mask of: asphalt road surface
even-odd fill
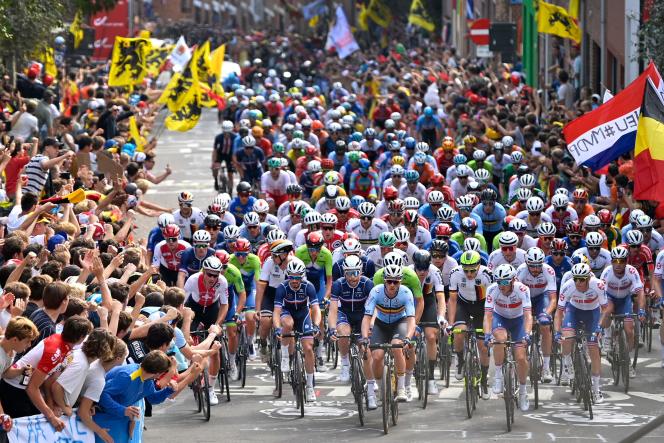
[[[431,396],[426,411],[416,402],[400,404],[398,425],[390,429],[389,435],[383,436],[380,410],[368,412],[365,427],[360,427],[349,386],[338,381],[339,369],[316,374],[317,403],[306,405],[304,419],[295,412],[293,392],[286,385],[282,399],[272,397],[272,380],[266,366],[258,361],[250,362],[246,386],[243,390],[237,382],[232,382],[231,402],[222,401],[212,408],[212,418],[207,424],[195,409],[192,393],[187,389],[176,399],[155,407],[154,416],[146,420],[145,442],[178,442],[197,443],[227,441],[235,442],[332,441],[443,441],[462,440],[470,442],[498,441],[569,442],[616,442],[633,432],[653,418],[664,413],[664,371],[660,363],[660,345],[655,337],[654,349],[649,354],[642,351],[637,370],[637,378],[632,380],[629,393],[625,394],[621,386],[614,387],[610,378],[610,365],[603,359],[602,382],[606,403],[594,406],[595,417],[592,422],[572,397],[567,387],[543,384],[540,388],[540,409],[534,410],[531,394],[531,410],[526,413],[515,411],[515,422],[512,432],[506,433],[504,402],[499,397],[480,402],[471,421],[466,416],[462,382],[454,381],[435,398]],[[212,141],[218,129],[214,113],[208,111],[194,130],[186,133],[166,132],[160,137],[157,173],[169,162],[174,171],[171,177],[148,192],[147,199],[171,207],[177,206],[176,194],[184,189],[194,193],[196,207],[206,208],[214,195],[209,167]],[[659,428],[641,441],[654,443],[664,441],[664,426]],[[155,222],[143,219],[138,222],[143,230]],[[492,383],[493,366],[489,372]]]

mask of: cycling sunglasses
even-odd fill
[[[589,277],[573,277],[574,282],[584,282],[588,281]]]
[[[345,275],[351,277],[356,277],[360,276],[361,272],[362,271],[356,270],[351,270],[349,271],[345,271]]]
[[[500,248],[502,252],[512,252],[516,250],[516,247],[514,246],[503,246]]]
[[[627,260],[625,259],[614,259],[613,258],[612,263],[617,264],[626,264],[627,262]]]
[[[397,285],[401,283],[401,281],[400,280],[392,279],[387,279],[383,282],[387,285]]]
[[[511,282],[511,280],[509,279],[505,279],[503,280],[496,280],[496,282],[498,285],[499,286],[509,286]]]
[[[208,244],[195,244],[194,247],[199,249],[203,249],[203,248],[207,249],[208,248]]]
[[[219,277],[219,273],[215,273],[206,271],[205,274],[208,277],[218,278]]]
[[[246,252],[236,252],[234,255],[237,257],[247,257],[248,255],[248,253]]]

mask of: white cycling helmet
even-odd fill
[[[409,209],[418,209],[420,206],[420,201],[415,197],[406,197],[403,201],[404,207],[406,210]]]
[[[210,271],[219,273],[223,270],[223,265],[220,259],[213,255],[204,260],[202,264],[202,269],[206,271]]]
[[[286,272],[287,276],[304,276],[306,272],[306,268],[304,263],[299,259],[292,257],[288,263],[286,268]]]
[[[500,233],[499,238],[499,245],[502,246],[516,246],[518,243],[518,239],[517,235],[513,232],[509,231],[505,231]]]
[[[279,229],[273,229],[267,233],[266,236],[266,240],[268,244],[270,244],[277,240],[286,240],[287,237],[285,233]]]
[[[583,221],[583,227],[586,229],[592,229],[599,228],[601,223],[599,217],[594,214],[589,214],[591,215],[586,216]]]
[[[506,148],[510,148],[512,147],[514,143],[514,139],[510,136],[504,136],[501,141],[501,142]]]
[[[351,203],[349,198],[345,196],[338,196],[335,202],[335,206],[338,211],[348,211],[351,207]]]
[[[523,232],[527,230],[527,223],[523,220],[518,218],[514,218],[509,224],[509,229],[513,232]]]
[[[385,255],[384,259],[383,257],[383,262],[384,266],[403,266],[404,264],[404,259],[402,254],[395,251],[394,251]]]
[[[473,237],[469,237],[471,238],[467,238],[464,240],[463,247],[464,251],[475,251],[479,252],[481,249],[481,244],[479,240]]]
[[[436,215],[438,219],[442,221],[443,222],[448,222],[452,221],[456,213],[452,207],[448,205],[444,204],[441,208],[439,208]]]
[[[639,209],[636,209],[630,212],[629,220],[630,224],[634,225],[636,222],[639,216],[644,215],[646,214],[641,210]]]
[[[331,213],[326,213],[321,215],[321,224],[324,225],[331,225],[336,226],[338,219],[336,215]]]
[[[625,246],[618,246],[614,247],[611,251],[611,256],[612,260],[619,259],[627,259],[629,253],[627,248],[623,247]]]
[[[591,269],[589,265],[585,263],[577,263],[572,267],[571,272],[573,277],[587,278],[591,276]]]
[[[629,230],[625,236],[627,244],[631,246],[638,246],[642,244],[644,240],[642,232],[637,230]],[[594,234],[600,234],[591,232],[587,235]],[[586,236],[586,242],[588,245],[588,239]]]
[[[540,212],[544,210],[544,203],[540,197],[530,197],[527,201],[526,206],[526,210],[529,212]]]
[[[373,203],[369,202],[363,202],[357,207],[358,212],[361,217],[374,217],[376,209],[376,207]]]
[[[253,206],[253,211],[260,214],[261,213],[267,213],[269,210],[269,205],[266,200],[262,199],[257,199]]]
[[[538,235],[538,236],[545,237],[550,237],[555,236],[556,232],[556,228],[554,224],[550,222],[542,222],[537,226],[536,231]]]
[[[163,229],[170,224],[175,224],[175,220],[173,215],[170,213],[164,213],[159,216],[158,220],[158,224],[159,228]]]
[[[481,168],[476,171],[475,172],[475,176],[478,182],[487,183],[491,178],[491,174],[488,170]],[[478,152],[480,151],[475,151]]]
[[[429,194],[427,198],[429,204],[442,204],[444,201],[444,194],[440,191],[434,190],[429,193]]]
[[[342,246],[342,254],[359,254],[362,250],[361,246],[358,240],[354,238],[349,238],[344,240]]]
[[[601,244],[602,246],[604,240],[601,234],[597,232],[589,232],[586,236],[585,238],[587,247],[601,247]],[[629,238],[629,234],[628,232],[627,238]],[[639,231],[635,231],[633,232],[637,232]],[[640,231],[639,234],[641,234]]]
[[[255,212],[251,211],[251,212],[246,213],[243,218],[244,225],[247,226],[256,226],[260,225],[260,220],[259,215]]]
[[[521,187],[529,188],[533,188],[535,186],[536,182],[534,175],[530,174],[525,174],[520,177],[519,178],[519,182]]]
[[[350,255],[345,257],[343,261],[342,267],[344,272],[353,271],[361,271],[363,267],[363,263],[359,256],[355,255]]]
[[[308,226],[318,224],[322,223],[321,222],[321,214],[316,211],[312,211],[308,213],[305,216],[303,221],[304,225]]]
[[[240,229],[238,226],[232,225],[228,225],[223,229],[224,239],[227,241],[233,241],[240,237]]]
[[[392,280],[393,279],[398,280],[402,279],[403,275],[403,266],[389,265],[384,267],[383,277],[385,280],[388,279]]]
[[[493,272],[494,280],[511,280],[516,276],[516,271],[512,265],[506,264],[500,264]]]
[[[521,188],[517,189],[516,194],[517,199],[521,202],[526,201],[532,197],[532,192],[530,189],[526,188]]]
[[[554,208],[567,208],[569,203],[569,199],[567,195],[561,194],[554,194],[551,200],[551,203]]]
[[[203,243],[208,244],[211,240],[211,236],[209,232],[205,230],[197,230],[193,235],[192,237],[193,243]]]
[[[397,243],[404,243],[409,241],[410,239],[410,234],[408,230],[403,226],[400,226],[393,230],[393,233],[396,239]]]
[[[544,262],[545,256],[544,252],[538,247],[531,247],[526,251],[526,255],[525,260],[527,264],[541,264]]]

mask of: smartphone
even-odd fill
[[[67,180],[71,179],[71,173],[69,172],[64,172],[60,173],[60,178],[63,179]]]

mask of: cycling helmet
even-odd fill
[[[509,223],[508,228],[513,232],[525,232],[527,228],[527,224],[524,220],[517,218],[515,218]]]
[[[164,213],[159,216],[158,221],[158,227],[162,229],[171,224],[175,224],[175,220],[174,216],[170,213]]]
[[[362,251],[361,246],[358,240],[354,238],[348,238],[343,241],[342,246],[342,254],[358,254]]]
[[[403,167],[400,165],[396,164],[391,166],[390,171],[391,176],[400,176],[400,177],[404,175],[405,171]]]
[[[453,158],[453,163],[458,166],[461,165],[465,164],[467,161],[467,159],[465,155],[463,154],[456,154]]]
[[[293,243],[288,240],[277,240],[270,244],[270,250],[271,254],[279,254],[288,253],[293,250]]]
[[[437,224],[434,231],[436,237],[448,236],[448,237],[452,235],[453,231],[449,224],[443,222],[438,224]]]
[[[463,138],[463,143],[466,144],[476,144],[477,142],[477,138],[473,135],[468,135]]]
[[[248,182],[244,181],[240,181],[236,187],[236,190],[238,194],[243,193],[250,193],[251,191],[251,186]]]
[[[522,162],[523,160],[523,155],[522,153],[517,151],[518,152],[513,152],[510,157],[512,163],[518,164]]]
[[[465,217],[461,220],[460,229],[463,233],[474,234],[477,229],[478,226],[477,221],[470,217]]]
[[[635,224],[638,217],[645,214],[642,210],[638,209],[636,209],[630,212],[629,220],[630,224],[634,225]]]
[[[365,201],[359,205],[357,209],[360,216],[363,217],[374,217],[376,209],[375,205],[373,203]]]
[[[538,236],[543,237],[551,237],[555,236],[556,232],[556,228],[554,224],[550,222],[543,222],[538,225],[536,229]]]
[[[210,214],[205,217],[203,225],[207,228],[220,228],[222,224],[222,221],[220,217],[215,214]]]
[[[508,148],[511,148],[514,143],[514,139],[510,136],[504,136],[501,140],[502,145],[503,145]]]
[[[598,229],[600,226],[601,221],[600,221],[599,217],[593,214],[586,216],[584,220],[583,221],[583,225],[585,229]]]
[[[230,255],[226,250],[221,249],[217,250],[216,250],[214,255],[219,259],[222,264],[223,268],[227,267],[228,264],[230,259]]]
[[[491,174],[488,170],[481,168],[476,171],[475,172],[475,177],[479,182],[483,183],[487,183],[491,178]],[[482,152],[480,151],[475,151],[478,152]]]
[[[388,150],[393,151],[396,153],[400,151],[401,147],[401,145],[399,141],[397,140],[393,140],[389,142]]]
[[[363,134],[366,139],[371,138],[375,138],[376,134],[376,130],[370,127],[366,129],[365,128],[364,134]]]
[[[335,202],[335,206],[337,210],[342,212],[350,210],[351,206],[351,203],[349,198],[345,196],[338,196]]]
[[[485,160],[486,156],[486,152],[480,149],[473,151],[473,159],[477,162],[482,162]]]
[[[468,250],[463,252],[460,258],[460,264],[464,267],[475,267],[479,266],[481,259],[479,252],[472,250]]]
[[[260,214],[261,213],[266,213],[270,210],[269,205],[266,200],[262,199],[257,199],[253,206],[253,211]]]
[[[306,244],[308,248],[319,248],[323,246],[324,242],[322,235],[319,231],[312,231],[314,232],[309,232],[306,237]]]
[[[234,225],[227,225],[223,230],[224,237],[227,242],[237,240],[240,236],[240,228]]]
[[[457,178],[462,178],[467,177],[472,174],[471,173],[472,171],[468,166],[464,165],[459,165],[456,170],[457,176]]]
[[[185,191],[184,191],[178,194],[178,202],[181,203],[192,203],[194,198],[193,194],[189,192]]]
[[[501,264],[494,269],[493,273],[493,277],[495,281],[502,280],[512,280],[516,275],[516,271],[514,267],[508,264]]]
[[[559,238],[555,238],[552,243],[552,249],[555,251],[566,252],[567,250],[567,244],[564,239]]]
[[[567,235],[581,235],[582,233],[582,227],[578,220],[574,220],[576,221],[569,222],[565,227]]]
[[[281,159],[279,158],[274,157],[269,159],[268,158],[267,165],[269,169],[277,169],[281,167]]]
[[[428,270],[431,263],[431,255],[428,251],[420,249],[413,254],[412,259],[414,266],[415,270]]]
[[[491,188],[488,188],[483,190],[480,196],[482,202],[496,202],[498,198],[498,196],[495,190]]]
[[[444,201],[444,194],[440,191],[434,190],[429,193],[429,194],[427,198],[428,203],[431,204],[442,204]]]
[[[388,120],[385,120],[384,125],[385,129],[394,129],[395,125],[395,124],[394,120],[390,119],[386,119]]]
[[[544,203],[540,197],[531,197],[527,200],[526,205],[526,209],[529,213],[532,212],[539,212],[543,211],[544,207]]]
[[[385,255],[384,260],[383,258],[383,263],[385,267],[390,266],[403,266],[404,264],[404,259],[402,254],[398,252],[394,251],[396,252],[391,252]]]
[[[602,246],[604,240],[601,234],[597,232],[589,232],[586,236],[585,238],[587,247],[601,247],[601,244]],[[629,239],[629,232],[627,236]],[[642,239],[642,234],[641,236],[641,241]],[[640,231],[639,234],[641,234]]]
[[[228,120],[226,120],[222,122],[222,131],[226,133],[232,132],[234,127],[233,122]]]
[[[425,154],[425,160],[426,158],[426,154],[429,150],[429,147],[428,143],[422,141],[417,143],[416,142],[415,148],[416,154],[414,155],[417,155],[417,153],[421,153]]]
[[[516,196],[519,202],[527,202],[532,196],[532,192],[530,189],[526,188],[518,188],[516,192]]]
[[[413,157],[414,162],[416,165],[420,165],[420,166],[425,164],[427,160],[427,155],[423,152],[416,152]]]
[[[642,232],[637,230],[631,230],[627,232],[625,238],[627,243],[631,246],[640,246],[644,240]],[[588,245],[588,237],[586,237],[586,241]],[[600,234],[596,233],[590,233],[587,235],[594,234]]]
[[[335,185],[326,185],[324,189],[324,198],[326,199],[333,200],[337,197],[339,192],[337,186]]]
[[[219,273],[223,270],[223,264],[219,258],[215,254],[205,259],[202,264],[202,269],[205,271],[210,271],[214,272]]]
[[[306,272],[306,268],[304,264],[301,260],[296,258],[292,258],[288,263],[286,270],[286,275],[289,277],[296,277],[294,276],[300,277],[304,276]]]
[[[403,267],[401,266],[389,265],[390,266],[385,266],[384,269],[383,278],[387,280],[387,279],[392,280],[398,280],[402,279],[403,275]]]
[[[208,231],[204,230],[197,230],[193,235],[192,237],[193,243],[203,243],[207,244],[210,242],[211,238],[210,234]]]
[[[243,147],[254,147],[256,144],[256,140],[252,135],[248,135],[241,139],[241,140]]]
[[[558,188],[554,191],[554,195],[559,195],[557,194],[564,195],[569,198],[569,191],[565,188]]]
[[[356,208],[360,206],[359,205],[365,201],[365,198],[363,196],[359,195],[355,195],[350,198],[351,205],[354,209],[358,209]]]
[[[287,238],[285,233],[279,229],[274,229],[267,233],[266,238],[267,243],[271,244],[276,241],[279,240],[284,240]]]
[[[597,216],[599,217],[601,224],[607,225],[611,225],[613,222],[613,214],[609,210],[605,208],[597,212]]]
[[[238,238],[235,243],[233,249],[235,253],[247,253],[251,252],[251,245],[249,241],[247,239],[243,238]]]
[[[589,264],[589,260],[587,256],[581,253],[575,253],[571,258],[573,265],[581,263],[588,264]]]
[[[448,136],[447,136],[443,138],[442,146],[443,150],[452,150],[456,147],[452,138]]]
[[[320,172],[322,168],[320,161],[316,160],[313,160],[307,163],[307,171],[313,174]]]
[[[647,228],[651,228],[653,225],[653,221],[651,217],[645,214],[638,216],[634,225],[637,229]]]
[[[464,195],[457,197],[455,201],[457,208],[462,209],[466,209],[470,211],[472,209],[473,205],[473,200],[472,196],[468,195]]]
[[[420,216],[417,210],[411,209],[409,209],[405,211],[404,215],[404,219],[405,223],[416,224],[418,224]]]
[[[438,173],[436,173],[431,177],[430,182],[431,186],[435,187],[438,186],[443,186],[445,183],[445,179],[442,174]]]
[[[393,213],[402,213],[404,210],[404,204],[403,200],[397,198],[397,199],[393,200],[388,203],[388,212]]]
[[[501,142],[495,142],[492,148],[493,151],[504,151],[505,147],[503,143]]]
[[[526,252],[525,260],[528,265],[538,264],[542,264],[544,262],[545,256],[544,252],[540,248],[536,247],[530,247]]]
[[[371,163],[368,159],[364,158],[361,158],[358,163],[359,163],[359,171],[365,173],[369,171],[371,164]]]
[[[379,235],[378,242],[379,246],[385,248],[389,248],[393,247],[396,242],[396,238],[393,233],[389,232],[381,232]]]
[[[536,182],[534,175],[530,174],[525,174],[520,177],[519,178],[519,182],[521,187],[532,188],[535,186]]]
[[[449,251],[449,246],[447,242],[443,240],[439,239],[435,239],[431,242],[430,247],[430,252],[439,252],[445,254],[443,255],[447,255]]]
[[[338,219],[336,215],[331,213],[326,213],[321,215],[321,225],[329,225],[336,226]]]
[[[289,184],[286,188],[286,193],[289,195],[294,195],[301,194],[302,192],[302,188],[300,185],[296,184]]]
[[[464,251],[475,251],[479,253],[481,249],[481,244],[479,240],[473,237],[471,237],[464,240],[463,247]]]
[[[419,181],[420,175],[417,171],[413,170],[406,170],[404,176],[407,182],[415,182]]]
[[[335,171],[329,171],[324,175],[323,179],[323,183],[326,185],[338,185],[339,181],[339,176],[337,172]]]
[[[403,156],[393,156],[391,160],[392,164],[394,165],[398,165],[402,166],[405,164],[405,160]]]
[[[394,235],[397,243],[405,243],[409,241],[410,239],[410,234],[408,230],[403,226],[401,226],[394,229],[393,232]]]
[[[358,256],[354,255],[350,255],[345,257],[343,261],[342,267],[344,272],[355,271],[362,271],[363,267],[363,262]]]
[[[587,190],[582,188],[578,188],[574,190],[573,195],[573,199],[576,200],[588,200],[589,195],[588,194]]]
[[[316,211],[311,211],[305,215],[303,221],[304,225],[309,226],[313,225],[320,224],[321,220],[321,214]]]
[[[419,208],[421,204],[419,200],[415,197],[407,197],[403,200],[404,202],[404,207],[406,210],[411,209],[415,209]]]
[[[501,247],[506,246],[517,246],[518,242],[518,238],[516,234],[514,232],[508,231],[504,231],[499,234],[499,244]]]
[[[243,223],[244,221],[245,226],[257,226],[260,224],[260,220],[259,216],[256,212],[252,211],[247,213],[246,213],[243,218]]]
[[[453,220],[455,213],[454,209],[450,206],[448,205],[444,205],[440,208],[439,208],[436,215],[438,219],[444,222],[450,222]]]
[[[180,229],[178,225],[176,224],[168,224],[163,230],[163,234],[164,238],[168,239],[169,238],[179,238],[180,234]]]
[[[579,263],[577,264],[576,264],[572,267],[571,272],[573,277],[583,278],[587,278],[591,276],[591,269],[589,265],[585,263]]]
[[[627,258],[629,254],[628,249],[623,246],[618,246],[614,247],[611,251],[611,256],[612,260],[621,259],[627,259]]]
[[[551,198],[551,203],[554,208],[567,208],[569,203],[569,199],[566,195],[560,194],[556,194]]]

